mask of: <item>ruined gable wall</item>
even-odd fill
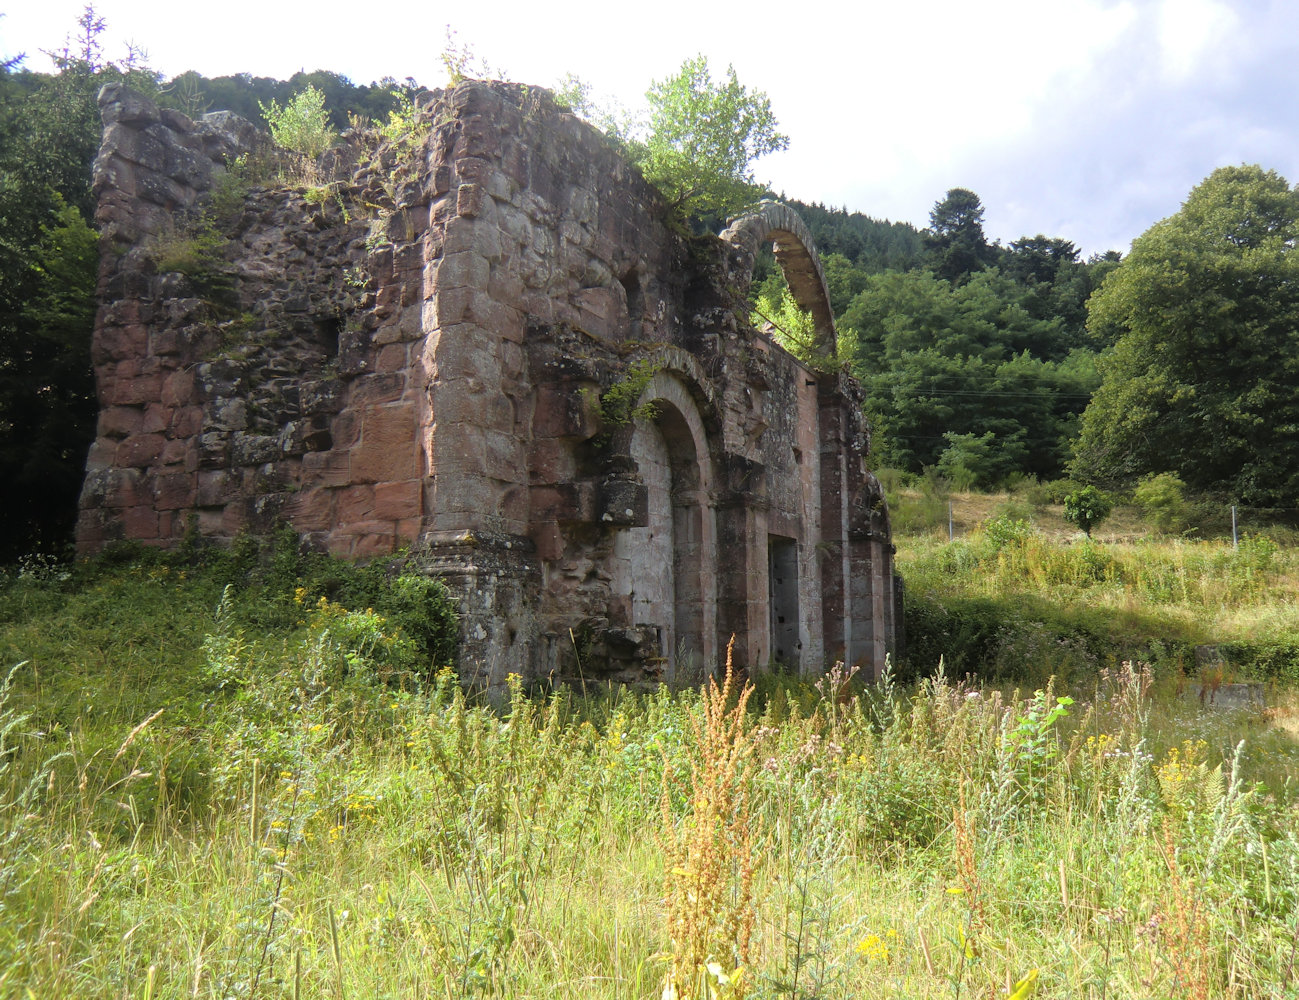
[[[228,115],[195,123],[110,87],[101,100],[108,128],[96,175],[105,243],[95,352],[103,409],[86,481],[79,541],[89,551],[118,536],[174,545],[189,525],[218,540],[286,519],[316,546],[363,559],[411,545],[413,561],[446,580],[460,596],[466,668],[491,687],[508,673],[643,680],[676,668],[674,640],[687,639],[694,671],[711,669],[735,634],[739,664],[757,666],[773,658],[772,548],[782,551],[793,666],[818,671],[829,656],[882,654],[886,626],[853,624],[867,604],[881,600],[888,536],[871,536],[873,494],[861,468],[866,439],[855,382],[810,370],[751,326],[746,310],[752,253],[709,237],[688,240],[667,227],[659,197],[597,132],[557,107],[547,93],[516,85],[469,82],[425,102],[432,128],[417,149],[367,147],[357,136],[316,164],[328,186],[312,191],[254,186],[221,224],[220,260],[204,274],[170,270],[158,241],[221,183],[222,163],[264,141]],[[612,421],[605,401],[631,385],[634,420]],[[661,569],[673,586],[650,601],[638,581]],[[668,621],[643,622],[648,606]]]

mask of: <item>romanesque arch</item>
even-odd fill
[[[648,383],[637,405],[653,415],[636,419],[626,449],[647,492],[647,523],[620,531],[615,541],[615,590],[629,597],[633,624],[657,626],[668,681],[697,682],[716,661],[717,572],[715,515],[709,500],[714,478],[710,450],[703,419],[689,390],[677,376],[661,371]]]
[[[837,339],[827,285],[810,232],[800,216],[786,204],[764,200],[755,211],[732,221],[720,237],[745,252],[747,259],[746,287],[751,280],[753,264],[758,248],[766,242],[773,242],[775,254],[791,292],[799,307],[811,313],[815,325],[817,350],[835,356]]]

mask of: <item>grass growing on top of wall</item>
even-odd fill
[[[0,582],[0,646],[6,673],[0,708],[0,996],[121,997],[519,997],[629,998],[692,997],[910,997],[1176,998],[1285,996],[1299,985],[1294,960],[1299,911],[1298,700],[1283,692],[1267,714],[1210,714],[1145,668],[1118,665],[1074,682],[1016,690],[931,677],[915,687],[862,690],[838,674],[811,689],[767,682],[741,706],[737,687],[674,694],[529,697],[517,682],[499,712],[468,700],[448,672],[422,679],[390,618],[345,598],[345,579],[309,594],[285,549],[256,559],[257,572],[150,558],[65,570],[40,564]]]

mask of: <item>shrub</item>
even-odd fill
[[[314,159],[334,145],[339,137],[330,124],[325,108],[325,94],[309,84],[306,89],[293,96],[283,108],[273,99],[269,104],[258,102],[276,145]]]
[[[1179,531],[1185,526],[1187,515],[1187,503],[1184,493],[1185,485],[1179,477],[1172,473],[1166,472],[1146,477],[1134,490],[1135,503],[1140,507],[1147,522],[1157,530],[1165,532]]]
[[[1020,545],[1033,534],[1034,529],[1026,519],[1017,518],[1008,513],[1000,513],[984,522],[982,528],[984,536],[995,553],[1008,546]]]
[[[1089,485],[1065,497],[1064,503],[1064,516],[1067,521],[1077,525],[1090,539],[1092,529],[1105,520],[1113,510],[1113,501],[1108,495],[1093,486]]]

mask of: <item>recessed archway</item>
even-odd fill
[[[637,406],[643,415],[635,420],[627,450],[647,491],[647,523],[620,531],[615,541],[615,555],[627,574],[621,585],[626,587],[634,625],[658,628],[667,681],[688,684],[700,680],[716,662],[716,533],[714,512],[709,500],[712,483],[710,451],[702,419],[692,397],[682,383],[669,373],[659,373],[648,383]]]

